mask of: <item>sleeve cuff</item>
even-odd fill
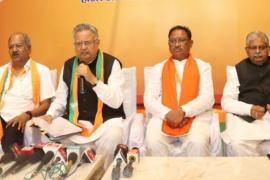
[[[187,106],[184,105],[179,108],[181,108],[184,113],[185,111],[185,117],[190,117],[190,114]]]

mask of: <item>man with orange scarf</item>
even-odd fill
[[[16,143],[19,145],[23,145],[23,137],[26,124],[32,117],[39,116],[45,114],[50,105],[54,93],[54,89],[51,81],[49,69],[30,58],[31,48],[31,41],[29,37],[26,33],[18,32],[19,33],[14,33],[9,37],[8,44],[9,53],[11,58],[11,62],[0,67],[0,113],[1,117],[0,130],[0,135],[2,147],[4,152],[7,153],[11,152],[10,146]]]
[[[190,52],[193,43],[191,31],[188,27],[178,25],[170,29],[168,36],[168,41],[169,49],[171,53],[171,57],[154,66],[144,95],[144,99],[146,110],[151,113],[153,117],[148,122],[146,137],[146,142],[147,154],[154,156],[204,156],[209,155],[209,126],[212,115],[211,109],[214,102],[213,87],[211,68],[209,64],[197,58],[193,58]]]

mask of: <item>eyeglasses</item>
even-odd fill
[[[184,38],[186,39],[169,39],[169,43],[172,45],[176,45],[177,43],[181,45],[185,45],[189,40],[189,39]]]
[[[25,45],[23,44],[12,44],[7,47],[10,49],[10,50],[14,48],[15,47],[17,49],[19,49],[23,47]]]
[[[260,51],[266,50],[269,46],[265,46],[267,45],[263,46],[247,46],[247,49],[251,51],[257,51],[257,49]]]
[[[74,45],[77,47],[82,47],[84,44],[87,48],[88,47],[95,43],[97,39],[93,39],[95,40],[84,41],[74,42]]]

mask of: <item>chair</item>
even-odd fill
[[[145,151],[144,146],[144,139],[145,127],[144,118],[142,114],[137,112],[136,88],[136,67],[132,67],[128,68],[123,68],[123,74],[125,78],[124,91],[124,102],[123,102],[125,114],[126,114],[126,118],[123,122],[123,143],[128,145],[130,148],[134,147],[138,147],[140,150],[140,154],[143,155]]]
[[[218,114],[213,111],[212,116],[210,127],[210,155],[213,156],[217,156],[222,154],[222,144],[220,134],[219,118]],[[144,70],[144,79],[145,89],[146,87],[148,82],[151,75],[151,73],[152,67],[145,67]],[[146,121],[150,119],[152,117],[151,113],[146,111],[145,110],[146,115],[145,115],[147,120]]]
[[[57,78],[58,80],[57,73],[57,69],[52,69],[54,70],[50,70],[51,79],[53,84],[53,86],[56,90],[57,88]]]
[[[123,68],[123,70],[122,71],[125,78],[124,91],[124,100],[123,104],[125,113],[127,117],[128,117],[137,112],[136,90],[136,67],[132,67],[128,68]]]

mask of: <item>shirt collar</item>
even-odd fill
[[[28,72],[29,71],[31,67],[31,63],[29,63],[33,60],[30,58],[29,58],[24,66],[25,72]],[[11,68],[11,64],[13,63],[9,62],[8,65],[8,69],[10,72]]]

